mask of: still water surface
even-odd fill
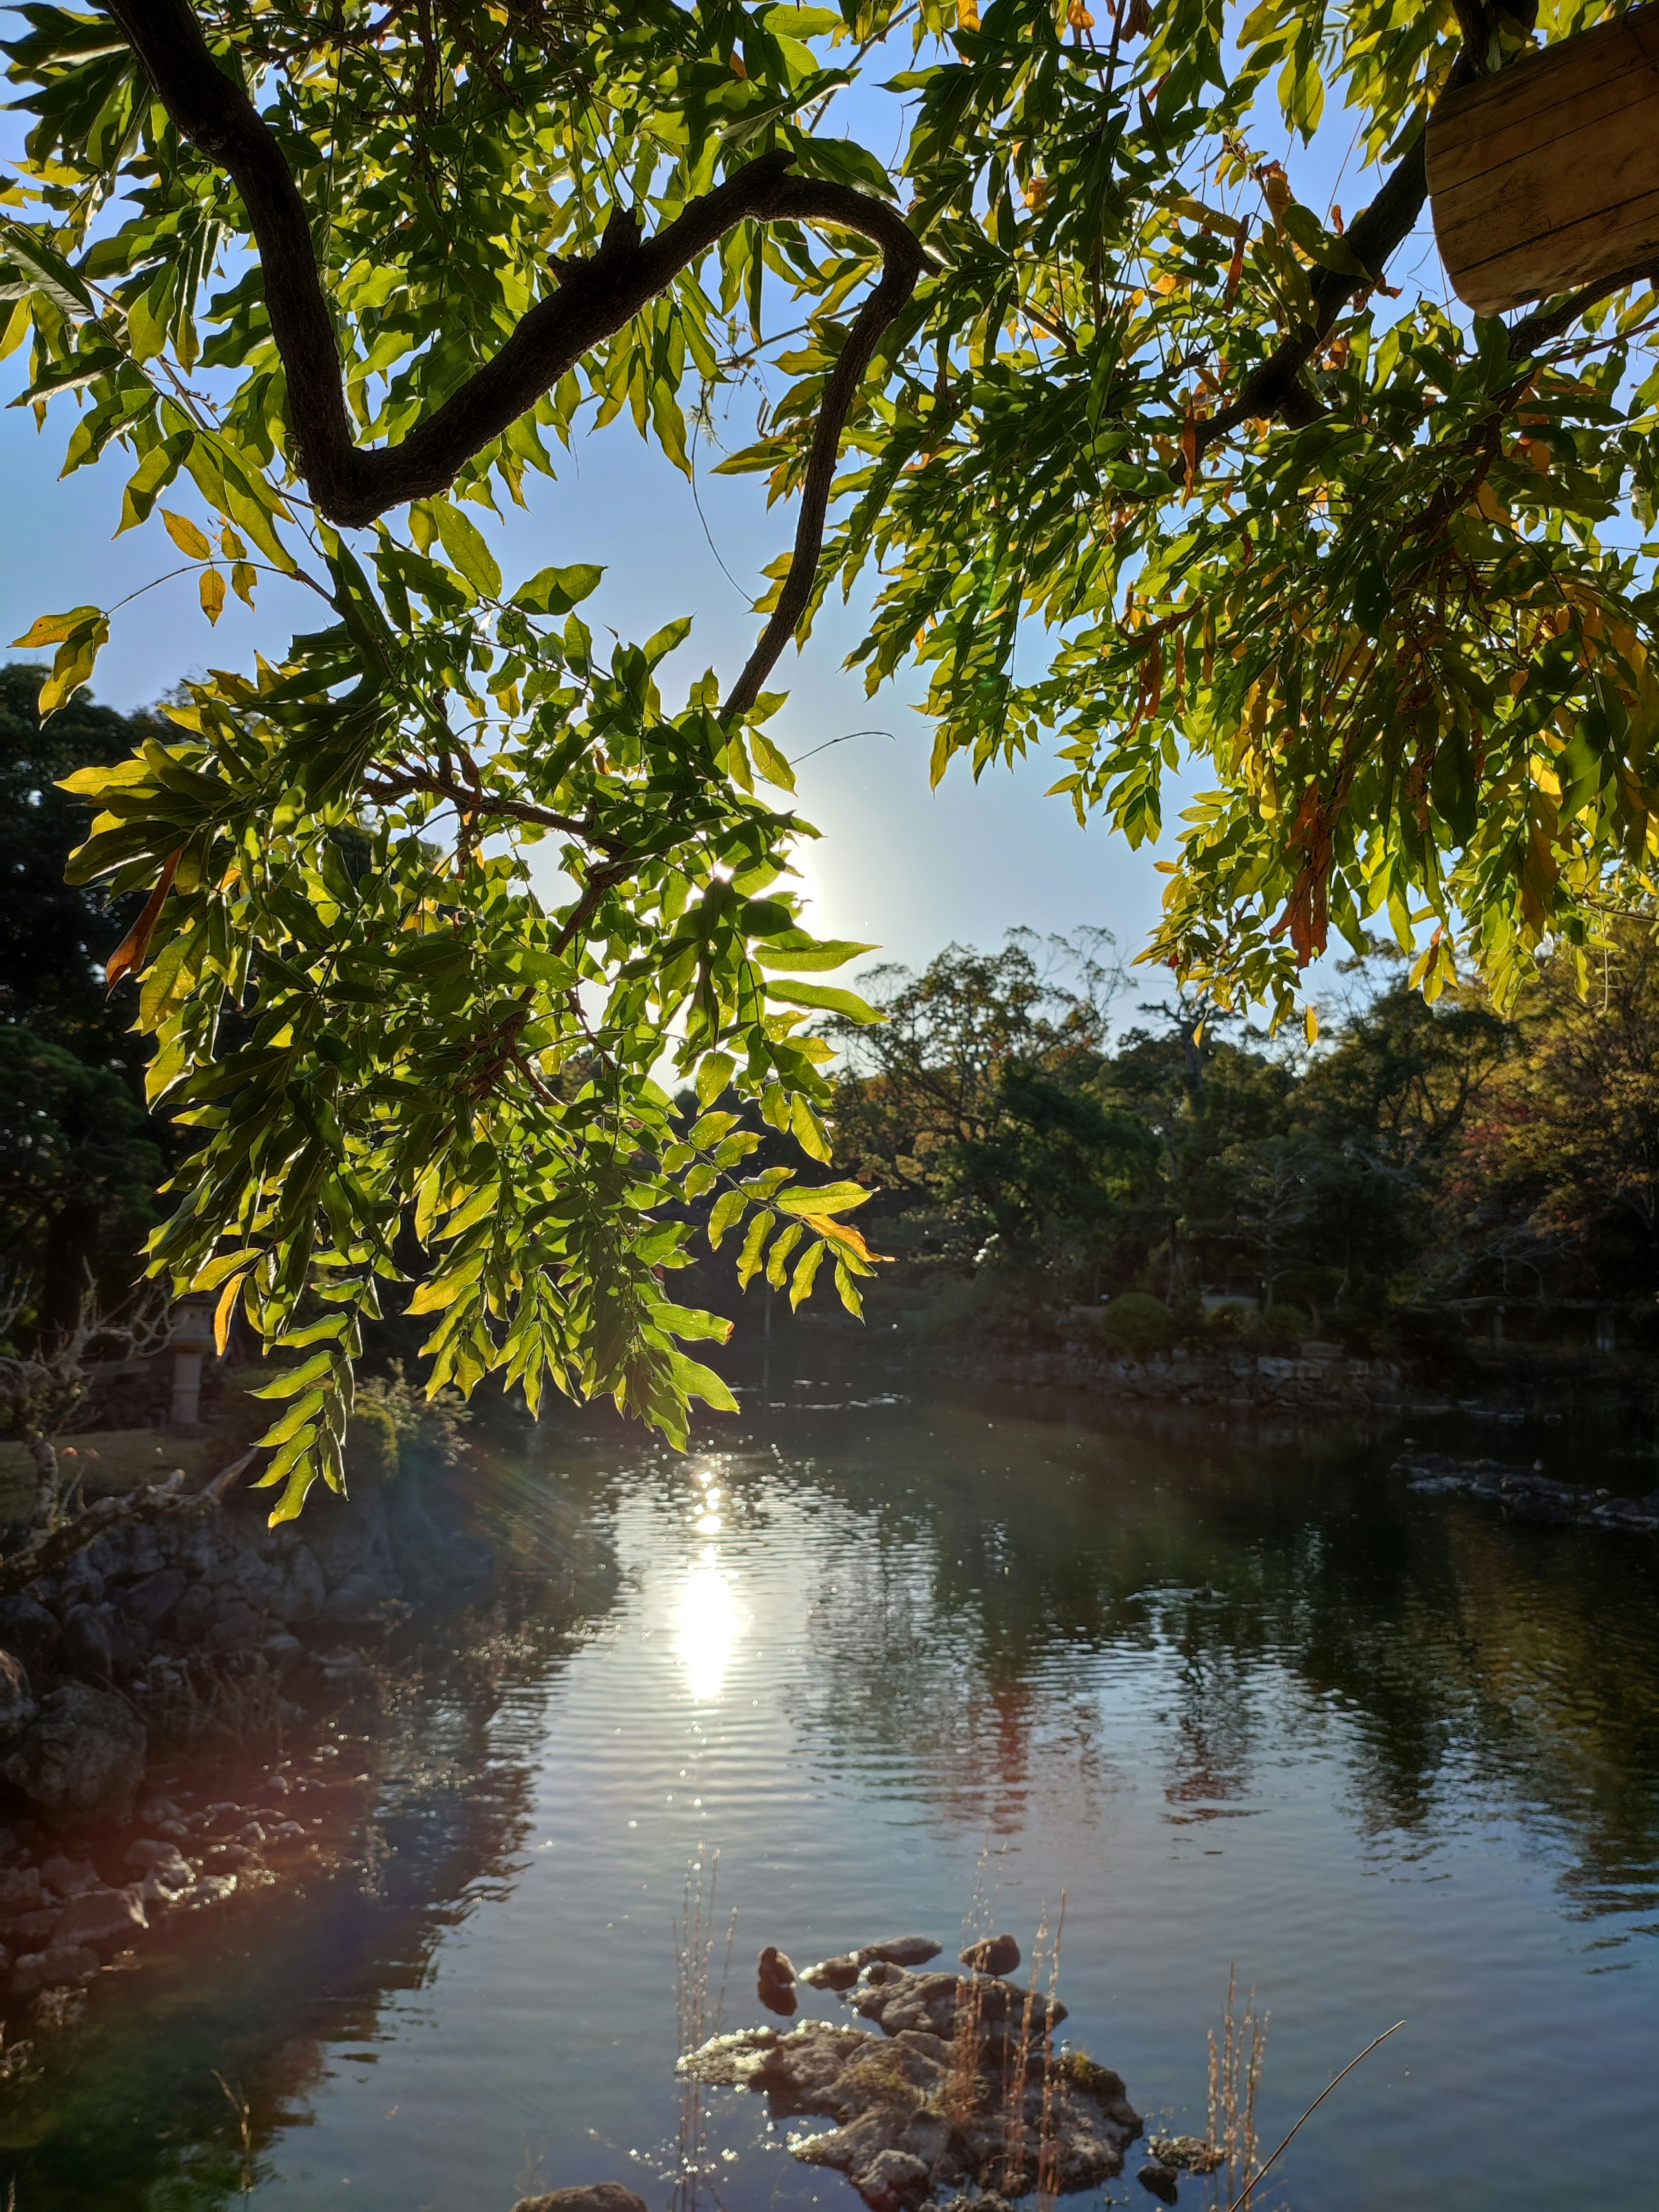
[[[248,1903],[183,1948],[106,1986],[55,2066],[0,2111],[0,2187],[15,2170],[19,2212],[504,2212],[530,2185],[618,2178],[665,2209],[677,2154],[673,1927],[689,1871],[718,1872],[720,1914],[738,1908],[727,2023],[756,2021],[751,1960],[771,1941],[800,1962],[887,1935],[926,1931],[954,1948],[976,1878],[996,1883],[995,1918],[1024,1942],[1066,1896],[1062,1984],[1073,2043],[1118,2068],[1149,2124],[1203,2130],[1206,2047],[1232,1962],[1270,2014],[1261,2130],[1270,2143],[1345,2061],[1395,2020],[1408,2022],[1303,2130],[1261,2203],[1318,2212],[1413,2205],[1633,2208],[1659,2202],[1659,1569],[1650,1544],[1509,1528],[1469,1501],[1413,1498],[1387,1469],[1398,1437],[1227,1428],[1195,1413],[1152,1425],[1073,1406],[856,1374],[756,1389],[708,1452],[684,1459],[619,1437],[568,1440],[539,1477],[502,1472],[495,1507],[512,1533],[506,1610],[393,1712],[383,1759],[369,1867]],[[757,2099],[721,2092],[711,2118],[714,2203],[733,2212],[858,2203],[840,2179],[792,2162]],[[1508,1455],[1554,1452],[1585,1475],[1598,1447],[1554,1431],[1503,1437]],[[251,2161],[216,2073],[247,2102]],[[1602,1478],[1630,1490],[1652,1476],[1610,1462]],[[1130,2166],[1112,2197],[1152,2206]]]

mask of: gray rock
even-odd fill
[[[71,1605],[64,1613],[59,1662],[65,1671],[88,1683],[105,1684],[111,1680],[113,1670],[113,1656],[108,1633],[99,1607],[88,1601]]]
[[[0,1765],[0,1776],[21,1793],[46,1826],[61,1829],[98,1821],[120,1823],[126,1820],[143,1772],[148,1733],[125,1699],[82,1682],[70,1680],[41,1701],[39,1715]]]
[[[1212,2172],[1223,2163],[1224,2154],[1219,2148],[1205,2139],[1188,2135],[1153,2135],[1147,2139],[1147,2147],[1155,2160],[1166,2166],[1200,2174]]]
[[[799,1978],[801,1982],[814,1988],[842,1991],[851,1987],[858,1980],[860,1969],[857,1956],[848,1954],[827,1959],[802,1971]]]
[[[42,1882],[40,1869],[32,1866],[0,1870],[0,1915],[9,1914],[38,1906],[42,1899]]]
[[[880,1961],[904,1967],[915,1967],[939,1955],[943,1947],[933,1939],[919,1936],[904,1936],[863,1947],[859,1955],[863,1963]]]
[[[35,1595],[21,1594],[0,1600],[0,1644],[19,1655],[33,1679],[41,1680],[55,1671],[61,1631],[57,1619]]]
[[[388,1583],[368,1571],[360,1571],[349,1575],[329,1595],[320,1609],[321,1619],[343,1624],[357,1624],[371,1620],[396,1595]]]
[[[102,1886],[95,1868],[89,1861],[73,1861],[60,1853],[48,1859],[40,1869],[41,1881],[59,1899],[67,1899]]]
[[[857,2190],[873,2212],[903,2212],[903,2208],[915,2207],[928,2192],[931,2182],[930,2166],[920,2157],[910,2153],[890,2148],[879,2152],[868,2167],[851,2177]]]
[[[217,1617],[203,1638],[204,1647],[211,1651],[228,1653],[256,1650],[268,1632],[265,1618],[239,1595],[222,1593],[217,1601]]]
[[[1018,1968],[1022,1956],[1018,1943],[1012,1935],[1005,1932],[972,1943],[960,1954],[961,1962],[976,1972],[999,1977],[1012,1973]]]
[[[213,1622],[217,1605],[213,1592],[204,1583],[197,1582],[188,1585],[177,1604],[171,1624],[172,1638],[180,1645],[188,1646],[198,1644]]]
[[[123,1611],[153,1633],[158,1631],[185,1594],[187,1581],[178,1568],[163,1566],[122,1589],[118,1601]]]
[[[65,1612],[80,1604],[98,1605],[105,1595],[104,1578],[94,1565],[88,1553],[83,1551],[72,1554],[60,1571],[58,1578],[59,1604]]]
[[[101,1963],[96,1953],[81,1946],[56,1946],[20,1960],[12,1973],[10,1987],[13,1996],[25,1996],[44,1988],[85,1983],[94,1978],[100,1971]]]
[[[176,1904],[191,1887],[196,1877],[191,1866],[174,1844],[155,1839],[143,1839],[128,1849],[126,1863],[140,1871],[139,1892],[147,1910]]]
[[[512,2212],[648,2212],[643,2199],[619,2184],[607,2182],[585,2186],[568,2186],[518,2200]]]
[[[52,1933],[52,1944],[55,1948],[71,1944],[93,1947],[127,1942],[146,1929],[149,1924],[142,1896],[137,1885],[124,1889],[100,1888],[74,1898],[64,1908]]]
[[[37,1708],[30,1690],[28,1676],[21,1662],[9,1651],[0,1650],[0,1741],[13,1735],[34,1717]]]
[[[5,1942],[15,1951],[34,1950],[45,1947],[55,1929],[62,1907],[55,1899],[34,1910],[9,1918],[3,1923]]]

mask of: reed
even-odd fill
[[[1025,1999],[1005,2046],[1002,2193],[1012,2197],[1026,2190],[1028,2123],[1027,2101],[1034,2055],[1040,2052],[1042,2092],[1034,2164],[1040,2212],[1049,2212],[1057,2190],[1059,2145],[1054,2131],[1060,2074],[1051,2030],[1035,2028],[1039,1996],[1055,1996],[1058,1989],[1066,1902],[1062,1891],[1058,1919],[1052,1927],[1045,1901],[1031,1953]]]
[[[1256,2101],[1263,2063],[1269,2014],[1255,2013],[1255,1989],[1250,1990],[1241,2017],[1237,2011],[1236,1966],[1231,1966],[1219,2037],[1213,2028],[1208,2033],[1208,2140],[1223,2155],[1211,2187],[1217,2202],[1231,2204],[1242,2189],[1249,2190],[1257,2172]]]
[[[213,1740],[238,1746],[280,1744],[282,1737],[280,1682],[276,1673],[262,1654],[239,1660],[216,1660],[206,1654],[197,1654],[170,1679],[153,1677],[141,1700],[143,1717],[153,1739],[175,1746],[197,1746]]]
[[[979,2109],[981,2093],[979,2072],[983,2031],[981,1991],[978,1978],[971,1978],[961,1986],[956,2018],[956,2032],[952,2047],[952,2075],[947,2095],[950,2116],[960,2124],[969,2119]],[[993,1854],[988,1843],[978,1856],[974,1885],[962,1921],[963,1952],[994,1931],[997,1877],[991,1875]]]
[[[240,2154],[238,2185],[240,2195],[245,2205],[251,2201],[257,2178],[256,2154],[249,2101],[240,2090],[233,2087],[216,2069],[214,2076],[236,2118]]]
[[[1054,2134],[1056,2094],[1060,2079],[1060,2062],[1054,2047],[1054,2033],[1050,2027],[1043,2038],[1043,2084],[1036,2165],[1037,2212],[1050,2212],[1059,2192],[1059,2145]],[[1038,1980],[1040,1960],[1046,1968],[1045,1995],[1052,2001],[1057,1997],[1067,1895],[1062,1888],[1053,1941],[1044,1955],[1041,1944],[1034,1954],[1031,1977],[1033,1988]]]
[[[712,2007],[710,2002],[712,1964],[718,1941],[718,1881],[720,1853],[711,1853],[706,1873],[702,1861],[696,1861],[685,1877],[680,1916],[675,1923],[676,1948],[675,1997],[679,2055],[685,2057],[719,2032],[723,2021],[738,1919],[737,1908],[732,1910],[726,1926],[722,1972]],[[683,2074],[679,2117],[679,2158],[672,2200],[678,2212],[696,2212],[701,2185],[707,2173],[707,2115],[701,2083],[690,2073]]]

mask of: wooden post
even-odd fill
[[[1443,95],[1432,111],[1426,137],[1426,163],[1437,240],[1457,295],[1479,314],[1488,315],[1628,271],[1634,276],[1659,259],[1659,6],[1649,5],[1521,58],[1503,70]]]

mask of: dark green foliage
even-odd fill
[[[15,662],[0,669],[0,1256],[25,1298],[19,1329],[30,1340],[70,1329],[88,1287],[106,1310],[120,1302],[139,1273],[143,1238],[159,1218],[155,1193],[174,1148],[171,1133],[143,1104],[143,1040],[132,1032],[137,994],[130,983],[108,994],[100,970],[142,902],[64,882],[69,854],[85,833],[87,809],[56,786],[69,774],[122,760],[155,725],[96,706],[82,693],[42,726],[35,705],[44,671]]]
[[[88,808],[58,787],[62,779],[87,766],[113,766],[157,726],[144,716],[128,717],[95,705],[83,691],[41,725],[35,702],[46,672],[37,665],[13,662],[0,667],[0,1023],[24,1026],[42,1040],[63,1045],[89,1064],[140,1075],[148,1048],[132,1030],[137,994],[130,988],[110,1000],[100,971],[143,902],[137,896],[111,898],[101,887],[66,884],[64,873],[70,854],[86,835]]]
[[[1129,1291],[1115,1297],[1102,1310],[1097,1327],[1099,1340],[1110,1349],[1139,1357],[1170,1346],[1176,1337],[1176,1325],[1164,1303],[1146,1293]]]
[[[399,1471],[399,1442],[398,1425],[385,1407],[360,1400],[355,1404],[347,1432],[343,1455],[344,1473],[349,1491],[383,1486],[395,1480]]]

